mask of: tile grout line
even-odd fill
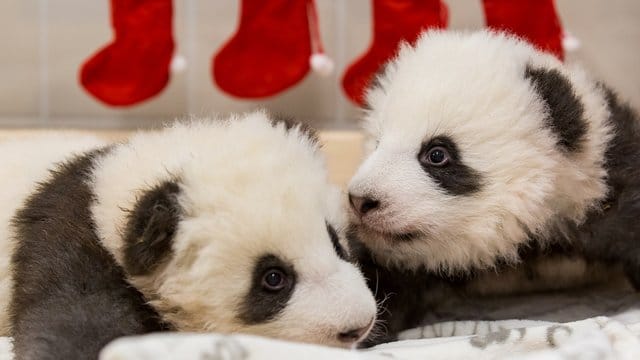
[[[188,0],[186,3],[186,8],[185,35],[187,66],[185,90],[187,112],[189,116],[193,116],[195,96],[196,63],[197,50],[196,46],[197,12],[197,0]]]
[[[40,69],[39,100],[39,115],[42,125],[49,125],[50,107],[49,79],[48,32],[48,0],[39,0],[39,65]]]
[[[345,116],[346,112],[344,100],[342,98],[343,95],[341,89],[341,72],[344,71],[346,42],[345,38],[346,30],[346,2],[339,0],[334,0],[334,12],[336,21],[335,42],[335,79],[335,99],[336,105],[335,120],[341,125],[345,125],[346,121]]]

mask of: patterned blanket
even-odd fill
[[[598,317],[577,322],[510,329],[503,328],[483,335],[400,341],[379,346],[366,350],[354,351],[342,350],[302,344],[297,344],[242,335],[226,336],[203,334],[162,334],[120,339],[115,341],[104,349],[101,360],[176,359],[247,360],[270,359],[334,359],[338,360],[359,359],[364,360],[397,359],[409,360],[430,359],[558,359],[640,359],[640,327],[628,326],[606,317]]]
[[[421,359],[527,359],[557,360],[564,359],[640,359],[640,296],[633,291],[611,292],[600,290],[592,293],[578,292],[495,299],[487,299],[485,303],[453,303],[446,306],[454,307],[460,317],[468,316],[474,311],[474,316],[489,319],[480,321],[447,321],[403,332],[398,341],[363,350],[343,350],[306,344],[292,343],[251,336],[237,335],[163,333],[117,339],[102,350],[101,360],[144,360],[149,359],[222,360],[295,359],[377,360],[386,359],[414,360]],[[9,339],[0,337],[0,360],[12,359]],[[529,314],[526,320],[495,320],[508,318],[516,314]],[[453,311],[445,307],[439,311]]]
[[[102,360],[183,359],[240,360],[275,359],[334,359],[338,360],[359,359],[363,360],[386,359],[416,360],[457,359],[554,359],[640,359],[640,295],[629,289],[614,289],[598,288],[565,292],[518,295],[482,299],[459,299],[449,302],[434,310],[444,318],[464,318],[485,319],[481,321],[445,321],[403,332],[399,341],[385,344],[369,349],[348,351],[303,344],[297,344],[246,336],[221,336],[206,334],[163,334],[117,340],[103,350]]]

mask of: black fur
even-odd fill
[[[568,258],[583,258],[589,263],[622,264],[628,279],[636,289],[640,291],[640,220],[640,156],[640,117],[630,106],[619,101],[613,91],[602,85],[610,112],[609,124],[613,127],[614,136],[603,153],[604,165],[607,175],[606,181],[608,189],[607,198],[598,203],[588,212],[586,220],[578,225],[571,219],[556,219],[557,227],[552,229],[546,237],[550,238],[551,242],[537,239],[538,235],[530,233],[530,241],[520,248],[520,256],[524,261],[521,267],[526,272],[528,262],[542,257],[557,256]]]
[[[124,251],[124,260],[125,270],[131,275],[143,275],[148,274],[170,257],[173,238],[180,218],[181,210],[177,200],[177,196],[180,190],[179,185],[174,181],[166,181],[146,191],[137,202],[134,208],[130,213],[124,235],[125,246]]]
[[[286,130],[288,131],[294,128],[298,128],[301,133],[308,137],[312,144],[319,144],[319,139],[318,134],[315,129],[311,127],[305,123],[301,122],[290,116],[279,114],[270,115],[271,123],[275,126],[279,124],[283,124]]]
[[[458,149],[454,141],[446,136],[438,136],[423,144],[418,155],[418,159],[424,171],[443,189],[452,195],[467,195],[472,194],[480,190],[482,185],[482,178],[479,172],[463,163]],[[431,166],[420,161],[420,158],[434,146],[440,146],[447,149],[451,158],[448,164],[441,166]]]
[[[540,249],[536,244],[536,235],[531,235],[531,243],[524,247],[522,257],[525,261],[538,256],[561,255],[567,257],[579,257],[591,262],[622,264],[628,279],[636,289],[640,291],[640,220],[640,157],[640,117],[626,104],[621,104],[612,91],[603,86],[611,114],[609,121],[614,131],[614,137],[609,143],[603,156],[607,173],[607,185],[609,190],[607,198],[594,206],[583,223],[577,224],[570,220],[556,219],[560,225],[558,229],[552,229],[551,237],[552,243],[545,248]],[[553,236],[553,230],[557,235]]]
[[[587,124],[583,116],[584,110],[582,103],[575,93],[569,81],[558,70],[552,69],[534,68],[528,65],[525,72],[525,77],[531,80],[535,88],[539,95],[546,104],[549,112],[549,116],[546,120],[546,125],[557,137],[559,146],[566,151],[573,152],[579,150],[587,131]]]
[[[369,251],[356,236],[355,228],[347,232],[351,250],[356,258],[370,289],[376,297],[376,301],[381,304],[382,310],[378,312],[377,327],[369,338],[360,345],[364,347],[397,340],[397,335],[400,331],[433,322],[442,317],[446,318],[446,314],[439,315],[435,312],[438,304],[446,302],[456,293],[455,278],[450,282],[434,274],[423,270],[411,271],[387,266],[377,263]]]
[[[327,222],[326,221],[326,226],[332,242],[332,244],[337,255],[342,259],[346,261],[349,261],[349,256],[348,258],[347,254],[342,246],[339,241],[339,237],[336,231],[333,227],[332,225]]]
[[[123,272],[111,255],[101,244],[97,236],[90,209],[94,196],[89,185],[90,170],[95,160],[109,150],[98,150],[59,165],[52,173],[51,180],[41,184],[12,221],[16,231],[16,247],[12,259],[14,286],[10,305],[11,325],[16,359],[96,359],[103,346],[117,337],[167,329],[157,313],[146,302],[142,294],[128,283]]]
[[[276,256],[271,254],[267,254],[257,259],[254,265],[251,284],[238,309],[238,318],[246,324],[257,324],[272,321],[283,311],[292,295],[296,284],[296,273],[292,265],[287,263]],[[286,275],[287,281],[286,287],[276,292],[266,290],[262,285],[263,278],[268,269],[276,268]]]
[[[575,228],[574,237],[578,240],[577,245],[586,258],[613,262],[622,263],[629,279],[636,289],[640,291],[640,129],[640,119],[635,111],[627,104],[620,103],[616,96],[611,90],[603,88],[607,95],[607,100],[611,114],[610,121],[615,130],[615,137],[610,143],[605,155],[609,190],[608,198],[595,210],[591,212],[582,226]]]

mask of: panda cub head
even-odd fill
[[[389,63],[367,95],[368,108],[364,122],[368,135],[368,155],[349,185],[353,233],[380,261],[411,269],[422,268],[450,273],[494,266],[498,260],[507,262],[518,261],[518,249],[532,238],[542,242],[562,232],[561,224],[579,223],[593,204],[607,195],[603,160],[610,134],[607,105],[601,89],[578,69],[567,68],[558,60],[513,37],[485,31],[476,33],[428,32],[419,39],[414,47],[402,46],[396,59]]]
[[[361,273],[349,260],[349,250],[345,245],[341,230],[345,228],[338,195],[328,184],[323,160],[313,137],[299,126],[272,121],[261,111],[222,122],[179,124],[156,133],[139,134],[124,144],[116,146],[97,162],[93,174],[93,184],[96,195],[92,211],[100,239],[123,267],[130,281],[173,328],[183,331],[239,332],[344,347],[352,346],[366,336],[375,319],[376,305]]]

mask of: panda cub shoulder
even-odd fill
[[[51,149],[36,141],[11,144],[18,151],[30,152],[24,164],[13,162],[6,175],[28,173],[32,176],[3,176],[4,188],[18,190],[4,216],[2,247],[8,251],[0,269],[2,288],[11,288],[11,298],[0,298],[1,327],[14,337],[14,350],[19,358],[95,358],[104,344],[120,336],[164,330],[238,332],[344,347],[352,346],[366,336],[375,319],[376,305],[359,270],[349,260],[349,250],[340,235],[343,225],[338,198],[328,183],[324,163],[313,136],[299,126],[273,120],[261,111],[223,121],[206,121],[177,124],[157,132],[139,133],[125,143],[71,145],[72,141],[50,140]]]

